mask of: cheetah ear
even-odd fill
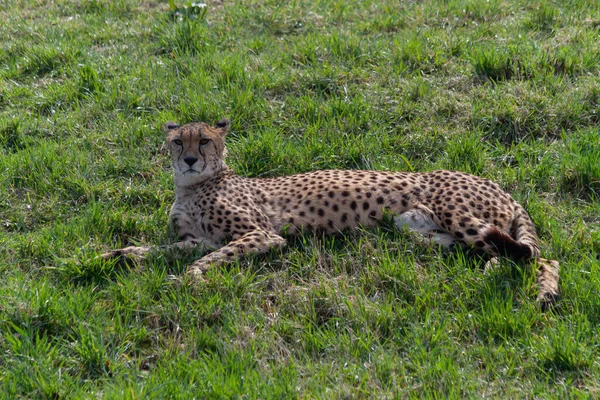
[[[168,121],[162,125],[162,129],[164,133],[168,133],[170,131],[179,127],[180,126],[176,123],[172,121]]]
[[[215,124],[215,128],[220,129],[222,132],[223,137],[228,132],[230,125],[230,120],[226,118],[223,118]]]

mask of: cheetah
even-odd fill
[[[183,249],[199,248],[211,252],[190,264],[187,273],[199,279],[209,267],[231,262],[241,255],[264,253],[270,249],[283,246],[286,242],[283,236],[308,231],[335,233],[358,226],[372,226],[382,221],[386,215],[391,215],[398,227],[407,227],[423,234],[443,247],[457,244],[477,249],[491,256],[494,263],[497,256],[507,256],[515,260],[535,260],[537,265],[538,301],[544,306],[550,305],[558,296],[559,265],[557,261],[540,258],[540,248],[534,225],[524,208],[492,181],[461,172],[441,170],[432,172],[395,172],[360,170],[323,170],[273,178],[246,178],[238,175],[225,164],[225,138],[231,125],[227,118],[212,126],[201,121],[180,126],[172,121],[163,125],[174,168],[175,200],[170,211],[169,222],[179,239],[176,244],[159,247],[126,247],[103,254],[104,259],[122,256],[143,257],[149,252],[161,249]]]

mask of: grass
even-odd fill
[[[54,2],[11,0],[0,10],[0,298],[0,392],[4,398],[191,398],[527,397],[595,397],[599,396],[600,247],[600,94],[599,3],[590,1],[458,0],[421,2],[368,1],[281,1],[209,2],[205,9],[190,7],[173,11],[167,3],[95,0]],[[196,289],[179,280],[189,259],[158,256],[129,268],[94,258],[105,250],[130,244],[167,243],[166,218],[173,196],[171,174],[159,126],[166,121],[216,121],[225,116],[232,118],[228,163],[245,176],[273,176],[327,168],[427,171],[442,168],[463,170],[496,180],[529,210],[541,237],[544,256],[561,261],[561,300],[554,310],[543,314],[535,303],[535,272],[506,260],[491,274],[482,274],[482,262],[464,250],[442,251],[417,243],[412,234],[385,227],[333,237],[309,236],[291,240],[288,248],[211,271]]]

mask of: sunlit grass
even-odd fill
[[[599,27],[600,6],[593,2],[516,1],[350,2],[209,2],[206,8],[174,10],[168,3],[79,1],[39,2],[10,0],[0,13],[0,298],[0,385],[5,398],[67,398],[92,396],[112,398],[200,398],[477,397],[597,397],[600,377],[597,326],[600,316],[600,240]],[[541,237],[544,256],[561,261],[561,302],[545,315],[535,303],[535,272],[505,259],[491,272],[483,274],[484,261],[464,250],[444,251],[419,243],[414,235],[385,226],[333,237],[311,236],[289,239],[289,247],[207,272],[206,281],[195,286],[183,275],[190,256],[157,255],[141,263],[105,262],[96,256],[118,245],[168,243],[167,216],[174,193],[160,126],[166,120],[215,122],[226,115],[232,120],[227,162],[240,174],[254,177],[275,176],[328,168],[424,171],[442,168],[461,170],[494,179],[528,209]]]

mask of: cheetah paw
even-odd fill
[[[204,268],[197,266],[192,266],[194,267],[190,267],[186,273],[186,277],[187,276],[191,278],[191,282],[192,284],[196,284],[202,282],[207,282],[205,275],[206,268]]]
[[[148,249],[144,247],[131,246],[125,248],[113,250],[102,254],[100,258],[107,260],[116,258],[123,257],[139,259],[144,259]]]
[[[487,261],[484,266],[484,274],[488,274],[490,273],[499,266],[500,263],[498,258],[497,257],[493,257]]]

